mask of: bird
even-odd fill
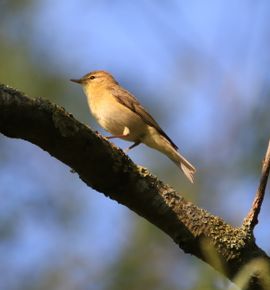
[[[121,86],[109,72],[101,70],[97,70],[89,73],[78,79],[70,79],[70,81],[80,84],[87,98],[88,105],[92,114],[101,127],[113,135],[106,137],[109,139],[116,138],[120,138],[124,140],[134,142],[131,146],[127,148],[126,152],[142,143],[164,154],[178,166],[189,180],[192,184],[194,181],[194,175],[196,171],[195,167],[186,159],[181,155],[176,145],[163,130],[155,120],[132,94]]]

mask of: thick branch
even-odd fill
[[[83,181],[90,186],[131,209],[158,227],[170,236],[186,253],[190,253],[205,261],[230,279],[234,277],[237,272],[255,258],[262,258],[266,264],[270,266],[270,261],[266,254],[256,245],[254,239],[243,227],[235,228],[224,222],[221,218],[214,216],[184,199],[172,188],[164,184],[153,176],[146,170],[138,167],[119,149],[75,119],[63,109],[43,99],[32,99],[15,90],[2,85],[0,89],[0,132],[9,137],[25,139],[35,144],[75,170]],[[258,271],[252,271],[252,277],[249,281],[249,289],[261,289],[260,279],[262,274],[258,267]],[[213,253],[218,257],[218,261],[210,258]]]

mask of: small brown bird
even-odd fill
[[[173,161],[184,173],[193,184],[194,174],[196,170],[194,166],[190,163],[178,152],[178,148],[153,118],[143,107],[133,95],[119,85],[112,75],[105,71],[93,71],[78,79],[71,79],[71,81],[81,84],[88,101],[89,108],[97,121],[104,129],[113,135],[107,138],[121,138],[135,143],[126,150],[129,150],[142,143],[163,153]]]

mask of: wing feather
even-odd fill
[[[118,102],[128,108],[132,111],[138,115],[150,126],[155,128],[161,135],[165,137],[176,150],[178,150],[178,148],[168,136],[161,128],[151,115],[147,112],[144,108],[137,100],[133,95],[126,90],[122,88],[120,88],[110,87],[110,90]]]

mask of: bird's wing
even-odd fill
[[[137,100],[133,95],[126,90],[122,88],[114,88],[110,88],[110,89],[113,95],[119,103],[123,105],[138,115],[150,126],[155,128],[158,132],[166,138],[177,151],[179,149],[178,148],[168,136],[160,127],[156,121],[153,118],[144,108]]]

